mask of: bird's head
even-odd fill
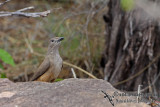
[[[65,38],[63,37],[54,37],[50,39],[49,44],[49,49],[54,49],[58,48],[61,43],[61,41]]]

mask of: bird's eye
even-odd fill
[[[54,40],[51,40],[51,42],[54,42]]]

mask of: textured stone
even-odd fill
[[[101,91],[107,92],[110,96],[111,95],[116,91],[121,92],[112,87],[112,85],[107,82],[103,80],[89,79],[66,79],[62,81],[54,83],[36,82],[25,82],[13,83],[10,81],[6,79],[0,79],[0,101],[1,107],[113,107],[106,97],[105,99],[104,97],[105,95]],[[149,107],[147,104],[143,103],[122,103],[120,104],[116,104],[117,107],[129,107],[127,106],[136,107]]]

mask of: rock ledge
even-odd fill
[[[54,83],[34,82],[24,82],[14,83],[10,81],[7,79],[0,79],[0,101],[1,107],[113,107],[111,103],[109,102],[108,98],[104,98],[105,95],[100,91],[103,91],[107,93],[112,96],[115,91],[119,92],[121,92],[112,87],[112,85],[107,82],[103,80],[97,79],[99,80],[93,79],[66,79],[62,81]],[[125,103],[117,104],[115,103],[115,99],[114,97],[113,102],[117,107],[129,107],[127,106],[136,107],[149,107],[147,104],[143,103]],[[136,98],[126,97],[130,99],[134,99]]]

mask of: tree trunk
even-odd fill
[[[112,84],[117,88],[123,90],[134,91],[138,89],[138,85],[143,85],[143,88],[148,87],[146,86],[152,85],[152,88],[146,88],[147,90],[150,89],[149,92],[160,93],[160,81],[159,83],[160,77],[157,77],[160,72],[160,23],[156,20],[150,17],[149,16],[144,10],[138,7],[135,9],[129,12],[125,12],[121,10],[120,5],[120,0],[110,0],[109,5],[109,10],[107,14],[103,17],[106,24],[106,47],[104,57],[105,61],[106,59],[104,72],[105,74],[105,80],[109,81]],[[127,81],[122,81],[125,80]]]

